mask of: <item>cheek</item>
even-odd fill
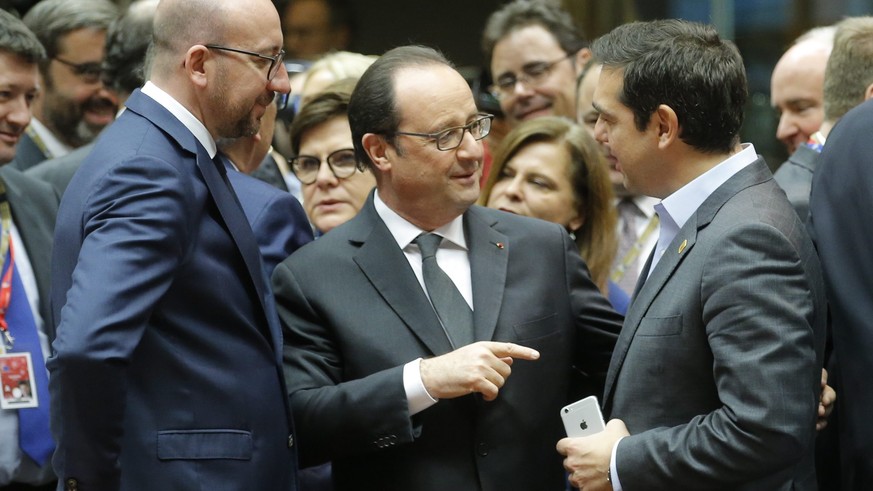
[[[357,211],[362,207],[369,193],[375,186],[375,179],[370,173],[359,173],[343,181],[342,186],[350,197],[353,205]]]

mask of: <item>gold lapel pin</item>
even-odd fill
[[[681,254],[685,249],[687,245],[687,240],[683,240],[678,249],[678,253]]]

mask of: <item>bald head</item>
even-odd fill
[[[825,68],[833,45],[833,35],[826,36],[826,31],[821,35],[803,37],[782,56],[773,71],[771,82],[771,101],[773,106],[780,114],[777,137],[786,147],[789,153],[793,153],[796,148],[807,141],[810,135],[818,131],[824,118],[823,105],[823,89]]]

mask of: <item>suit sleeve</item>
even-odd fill
[[[689,309],[682,315],[701,316],[700,321],[689,319],[684,328],[696,328],[691,323],[702,322],[712,357],[712,373],[721,407],[692,418],[687,424],[652,429],[623,439],[616,450],[617,468],[623,489],[666,489],[676,482],[692,483],[700,489],[734,488],[739,482],[763,477],[796,464],[810,444],[814,427],[820,369],[816,348],[817,341],[815,303],[803,261],[792,243],[782,232],[767,224],[759,223],[731,229],[716,241],[702,271],[700,311]],[[663,390],[672,390],[668,379]],[[637,410],[646,411],[645,400]],[[681,356],[680,348],[673,356]]]
[[[275,193],[275,197],[267,204],[261,215],[256,221],[255,235],[258,241],[268,279],[278,264],[303,245],[313,240],[313,234],[309,222],[301,205],[293,196],[286,193]]]
[[[378,450],[378,441],[390,434],[400,444],[413,441],[414,434],[402,379],[403,365],[383,370],[355,380],[346,380],[342,356],[327,321],[304,294],[298,281],[298,277],[286,261],[280,264],[274,272],[272,281],[284,337],[284,357],[285,375],[300,447],[301,466],[315,465],[337,457]],[[361,326],[361,328],[375,328],[378,326]]]
[[[613,350],[622,327],[623,316],[616,312],[591,279],[587,266],[578,253],[576,244],[564,233],[564,239],[567,285],[575,315],[577,330],[577,347],[575,356],[573,377],[571,381],[571,393],[573,397],[578,398],[594,394],[600,397],[604,390],[605,380]]]
[[[118,489],[120,479],[119,458],[127,389],[126,370],[142,337],[152,311],[172,283],[174,272],[186,253],[190,224],[186,219],[193,214],[186,202],[193,193],[177,169],[160,160],[140,158],[120,164],[103,178],[89,196],[82,219],[83,239],[64,306],[61,310],[54,355],[48,362],[52,400],[52,427],[57,440],[55,468],[61,476],[74,476],[91,489]]]

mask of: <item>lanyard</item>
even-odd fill
[[[621,260],[612,273],[610,279],[614,282],[618,282],[625,274],[628,267],[635,262],[641,251],[643,244],[645,244],[648,238],[657,226],[659,220],[657,214],[653,214],[643,232]]]
[[[5,259],[8,249],[9,257],[8,264],[4,264],[5,268],[0,285],[0,332],[3,344],[7,350],[12,350],[14,339],[9,332],[6,320],[6,313],[11,299],[12,279],[14,264],[14,252],[12,244],[11,231],[11,216],[9,204],[7,199],[5,185],[4,181],[0,177],[0,219],[2,219],[2,234],[0,234],[0,257]]]

